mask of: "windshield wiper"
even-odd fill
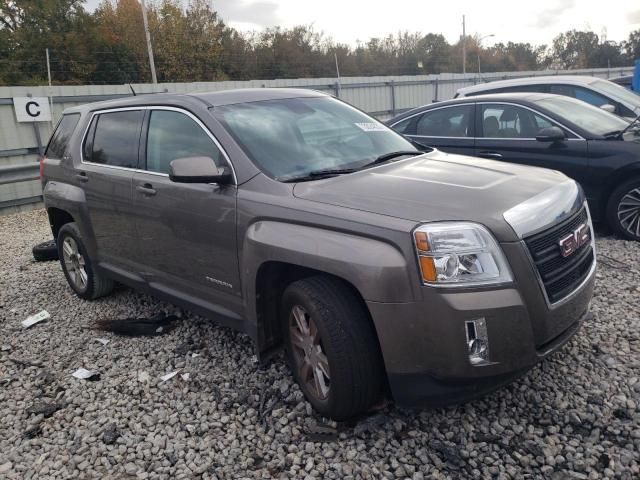
[[[623,139],[624,134],[630,130],[640,119],[640,113],[635,119],[630,122],[628,126],[623,129],[618,135],[618,138]]]
[[[615,130],[603,134],[604,137],[606,138],[610,138],[617,139],[622,134],[622,130]]]
[[[323,178],[327,178],[339,175],[352,173],[358,170],[357,169],[349,168],[344,168],[342,169],[325,169],[313,171],[307,173],[302,175],[297,176],[281,177],[277,178],[279,181],[287,183],[304,181],[315,180]]]
[[[364,168],[378,164],[383,163],[397,157],[410,155],[411,156],[421,155],[425,153],[417,150],[405,150],[401,151],[397,151],[384,154],[379,156],[371,162],[364,165],[360,168]]]

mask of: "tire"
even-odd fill
[[[55,240],[50,240],[45,242],[44,242],[37,245],[32,248],[32,253],[35,260],[40,262],[44,261],[48,261],[59,260],[57,245]]]
[[[294,377],[307,399],[319,414],[341,421],[366,412],[380,398],[382,382],[383,367],[376,337],[366,308],[349,286],[338,280],[327,276],[315,276],[294,282],[285,289],[282,300],[282,328],[286,356]],[[305,336],[299,320],[305,323],[309,334]]]
[[[70,286],[81,299],[92,300],[107,295],[113,290],[114,282],[95,271],[93,263],[89,257],[76,223],[72,222],[64,225],[60,228],[57,240],[58,254],[63,271]]]
[[[612,193],[609,199],[607,207],[607,219],[610,226],[617,234],[630,240],[640,241],[640,177],[628,181],[617,187]]]

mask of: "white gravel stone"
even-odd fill
[[[471,478],[640,479],[640,380],[640,244],[607,237],[597,239],[600,262],[592,311],[594,316],[567,346],[517,381],[487,397],[456,407],[407,411],[392,406],[365,421],[336,425],[314,414],[280,358],[263,369],[256,364],[250,338],[127,288],[119,288],[111,296],[92,302],[81,301],[68,288],[58,262],[34,262],[30,247],[51,237],[43,210],[0,217],[0,243],[3,247],[0,280],[0,478],[127,478],[179,479],[294,478],[362,479],[366,478],[461,479]],[[91,330],[95,319],[151,316],[159,312],[176,313],[182,318],[175,329],[162,336],[129,338]],[[79,382],[70,375],[79,366],[101,372],[99,381]],[[310,425],[335,425],[338,433],[323,440],[309,436]],[[19,324],[24,318],[45,309],[52,317],[25,330]],[[164,383],[155,383],[163,374],[180,369],[180,375]],[[26,413],[35,404],[50,406],[44,413]],[[18,365],[9,358],[25,360],[36,366]],[[105,346],[94,340],[97,336],[110,340]]]

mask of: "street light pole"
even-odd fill
[[[143,23],[144,27],[147,46],[149,59],[150,67],[152,77],[152,81],[155,85],[158,83],[156,73],[153,53],[150,35],[148,25],[147,13],[145,4],[144,0],[140,0],[142,7]]]
[[[493,34],[489,34],[479,38],[477,42],[478,44],[477,56],[478,64],[478,73],[480,76],[481,72],[480,54],[481,44],[482,40],[486,38],[492,37],[496,36]]]

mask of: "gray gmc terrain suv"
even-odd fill
[[[360,111],[330,96],[308,90],[256,89],[185,95],[149,95],[68,108],[52,136],[42,163],[44,198],[64,273],[76,295],[89,300],[108,294],[116,281],[137,288],[247,333],[255,342],[260,359],[266,359],[283,346],[294,375],[306,397],[320,413],[340,420],[364,412],[387,394],[403,406],[457,402],[491,390],[515,378],[568,341],[588,315],[596,265],[593,230],[584,197],[577,183],[554,171],[432,151],[422,154],[409,141]]]

